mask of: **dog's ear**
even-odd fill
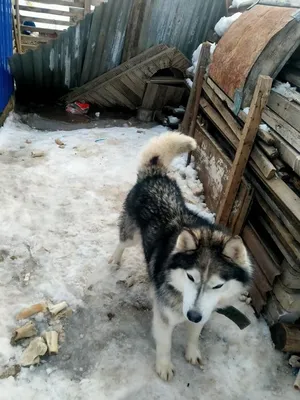
[[[246,264],[248,259],[247,251],[243,241],[240,236],[234,236],[229,239],[225,244],[224,248],[223,249],[223,255],[229,258],[237,264],[242,265]]]
[[[183,230],[178,236],[175,248],[175,252],[184,252],[189,251],[196,250],[197,246],[196,242],[196,238],[193,232],[189,230]]]

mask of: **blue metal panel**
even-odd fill
[[[10,71],[8,62],[8,58],[11,57],[13,51],[12,46],[12,23],[11,4],[11,0],[0,0],[0,112],[2,112],[6,106],[13,91],[13,80]]]

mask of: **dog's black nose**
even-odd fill
[[[201,321],[202,317],[202,316],[199,312],[192,310],[191,310],[187,312],[187,318],[192,322],[197,323]]]

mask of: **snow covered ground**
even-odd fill
[[[22,347],[11,347],[9,343],[12,329],[16,326],[14,315],[24,307],[45,300],[59,301],[66,300],[74,310],[73,316],[65,322],[65,339],[57,356],[51,356],[42,365],[23,369],[16,379],[11,377],[0,382],[0,400],[62,400],[173,399],[232,399],[245,400],[294,399],[300,395],[293,389],[293,377],[282,354],[273,350],[266,324],[253,316],[252,309],[242,302],[238,305],[253,321],[245,331],[241,331],[230,321],[220,315],[215,315],[204,330],[201,340],[206,366],[204,371],[186,363],[183,356],[185,337],[184,325],[174,332],[173,359],[177,374],[171,383],[164,383],[156,375],[154,368],[155,351],[150,331],[151,314],[145,269],[140,249],[129,249],[125,254],[123,266],[117,271],[106,263],[117,241],[117,218],[125,195],[135,181],[137,156],[141,148],[151,136],[163,131],[161,127],[138,133],[136,128],[121,128],[82,130],[70,132],[37,132],[20,123],[16,117],[10,116],[0,133],[0,196],[1,200],[0,277],[0,366],[16,363],[20,358]],[[192,196],[192,190],[200,186],[191,167],[184,168],[184,159],[177,159],[172,169],[192,206],[203,210],[202,198]],[[45,157],[31,158],[31,151],[45,151]],[[59,137],[67,146],[62,149],[54,142]],[[43,316],[37,315],[37,323],[46,325]],[[29,283],[24,282],[24,277],[29,277]]]

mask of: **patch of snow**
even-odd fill
[[[231,5],[230,8],[237,8],[237,9],[241,7],[247,7],[252,5],[257,0],[233,0]]]
[[[186,81],[187,84],[191,89],[193,85],[193,81],[189,78],[187,78]]]
[[[261,124],[259,125],[259,129],[260,129],[264,131],[269,132],[271,131],[269,126],[266,124]],[[247,107],[243,109],[243,112],[247,115],[249,114],[250,108],[251,107]]]
[[[193,53],[192,59],[192,63],[193,65],[187,69],[187,71],[193,74],[195,74],[199,58],[201,50],[203,43],[201,43],[198,47]],[[212,59],[212,57],[216,47],[217,46],[216,43],[212,43],[210,47],[210,62]]]
[[[18,377],[1,380],[0,400],[76,400],[162,399],[166,400],[195,399],[210,400],[237,399],[292,400],[298,396],[293,387],[293,374],[284,370],[285,356],[273,349],[268,328],[262,319],[256,319],[251,308],[241,302],[236,306],[250,318],[252,324],[241,332],[233,323],[223,316],[216,314],[204,329],[200,342],[206,365],[205,371],[186,363],[181,350],[185,345],[186,329],[183,324],[174,331],[172,354],[177,373],[170,384],[163,383],[154,372],[155,351],[151,333],[151,312],[142,301],[148,301],[148,283],[139,283],[129,288],[123,285],[129,274],[147,276],[140,247],[125,250],[123,266],[118,271],[106,263],[118,240],[117,220],[125,197],[136,180],[137,155],[150,138],[164,131],[164,127],[154,127],[137,134],[137,128],[84,129],[59,133],[66,146],[61,150],[56,144],[57,132],[40,132],[23,125],[15,115],[11,115],[0,130],[0,194],[1,198],[0,269],[0,366],[19,361],[23,347],[10,345],[11,330],[17,325],[14,316],[23,308],[44,300],[55,302],[66,300],[75,311],[65,328],[65,339],[57,356],[51,356],[40,365],[29,369],[23,367]],[[202,197],[194,196],[195,189],[202,189],[192,164],[186,167],[186,155],[174,160],[170,172],[177,180],[189,205],[200,212],[208,212]],[[31,158],[32,149],[45,152],[45,157]],[[21,277],[30,272],[31,280],[25,287]],[[45,323],[39,315],[35,318],[41,324]],[[96,286],[94,291],[88,290],[91,284]],[[95,143],[100,136],[106,140]],[[111,322],[107,316],[108,312],[113,316]]]
[[[217,36],[222,37],[224,34],[229,28],[242,14],[243,13],[238,12],[229,17],[222,17],[215,26],[214,31],[219,35]]]

